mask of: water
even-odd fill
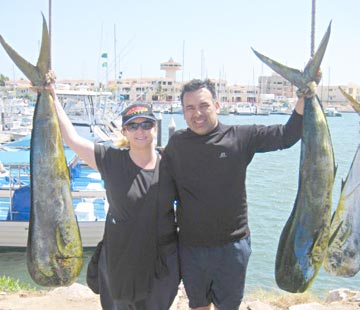
[[[300,141],[294,146],[287,150],[266,153],[256,154],[248,169],[247,180],[247,186],[249,210],[249,221],[252,237],[252,254],[249,265],[246,286],[247,293],[259,289],[280,291],[276,286],[274,273],[275,259],[279,237],[284,226],[292,210],[298,187],[298,173],[300,154]],[[352,113],[328,119],[329,126],[333,142],[336,162],[338,166],[333,193],[333,208],[336,208],[340,193],[341,179],[346,177],[360,140],[359,125],[359,118],[357,114]],[[351,278],[344,278],[327,275],[322,268],[309,291],[313,294],[324,297],[329,290],[345,287],[351,289],[360,289],[360,273]],[[9,252],[0,254],[0,275],[8,275],[30,283],[34,284],[27,273],[25,256],[25,252]],[[228,124],[266,124],[285,123],[289,117],[285,115],[257,116],[241,116],[229,115],[219,117],[222,122]],[[175,115],[163,114],[162,119],[163,136],[162,141],[164,145],[168,138],[168,125],[172,116],[178,129],[187,127],[181,115]],[[85,284],[86,265],[93,251],[87,249],[84,254],[84,267],[78,281]]]

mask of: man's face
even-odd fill
[[[200,90],[185,93],[183,97],[183,110],[184,118],[189,128],[195,133],[199,135],[204,135],[208,133],[214,129],[218,125],[217,113],[219,112],[220,106],[218,101],[214,102],[210,91],[205,88],[198,89]]]

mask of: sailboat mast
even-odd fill
[[[116,34],[116,24],[114,24],[114,73],[115,91],[115,103],[117,103],[117,70],[117,51],[116,47],[117,43]]]
[[[50,58],[50,64],[49,68],[51,68],[51,46],[52,30],[52,0],[49,0],[49,22],[48,20],[49,26],[49,42]]]
[[[115,72],[114,70],[115,81],[116,83],[117,77],[117,51],[116,47],[117,43],[116,34],[116,24],[114,24],[114,68]]]
[[[312,6],[311,23],[311,57],[313,57],[315,52],[315,25],[316,7],[316,0],[312,0]]]

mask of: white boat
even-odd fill
[[[257,106],[256,107],[256,115],[269,116],[272,111],[272,108],[264,105],[259,105]]]
[[[181,114],[183,113],[181,103],[180,101],[173,101],[169,104],[167,104],[167,108],[163,110],[163,113],[166,114]]]
[[[30,135],[13,142],[0,145],[0,160],[6,169],[5,173],[0,173],[0,247],[14,247],[18,248],[26,247],[29,221],[30,197]],[[99,172],[82,163],[75,153],[65,146],[65,153],[71,177],[71,187],[74,211],[78,221],[83,247],[95,247],[103,236],[106,215],[108,207],[105,190]],[[79,91],[74,92],[68,91],[59,91],[58,95],[63,104],[65,109],[74,125],[81,135],[98,142],[111,140],[107,126],[102,122],[106,105],[96,100],[100,98],[98,93]]]
[[[218,114],[221,115],[229,115],[230,113],[230,106],[229,108],[230,104],[227,102],[221,102],[220,105],[220,110]]]
[[[340,117],[342,116],[341,112],[340,112],[335,108],[337,107],[329,107],[325,108],[325,112],[324,110],[326,116],[329,117]]]
[[[237,103],[235,108],[234,113],[236,115],[252,115],[256,114],[256,107],[251,104],[252,103],[246,102],[240,102],[242,103]]]

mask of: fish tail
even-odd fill
[[[326,32],[314,56],[313,56],[305,67],[304,72],[284,65],[266,56],[261,54],[252,48],[253,51],[258,58],[276,72],[284,78],[294,85],[299,88],[304,88],[311,82],[318,80],[318,74],[323,57],[325,53],[330,36],[331,28],[331,21]]]
[[[4,39],[0,34],[0,42],[9,56],[14,62],[16,65],[24,74],[31,82],[35,86],[45,86],[47,83],[46,76],[50,68],[50,39],[49,34],[44,16],[43,16],[42,39],[41,49],[36,67],[26,60],[11,47]]]

